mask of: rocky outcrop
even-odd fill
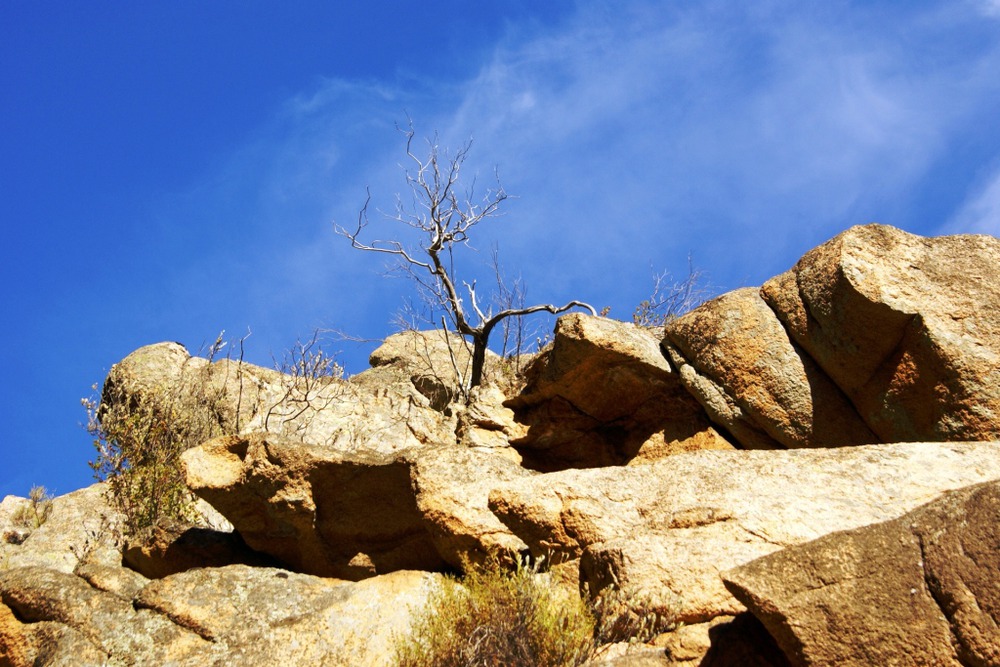
[[[414,572],[399,572],[355,585],[276,569],[236,565],[219,568],[200,568],[147,583],[127,597],[100,589],[83,577],[35,566],[0,572],[0,658],[12,665],[231,665],[263,666],[305,664],[334,664],[380,665],[390,663],[394,636],[409,632],[410,608],[423,605],[438,576]]]
[[[440,574],[490,559],[552,566],[543,576],[564,589],[602,596],[610,609],[643,615],[645,635],[679,624],[644,647],[615,645],[595,663],[783,667],[789,664],[999,664],[996,518],[1000,512],[1000,290],[996,278],[1000,241],[987,236],[922,239],[885,226],[855,227],[808,253],[788,272],[757,288],[732,291],[667,324],[662,335],[632,325],[575,313],[558,319],[552,345],[534,357],[521,377],[512,361],[489,356],[483,387],[463,387],[471,356],[457,337],[437,331],[393,335],[370,356],[371,369],[347,379],[306,344],[284,374],[231,360],[195,359],[173,342],[141,348],[113,368],[97,414],[106,429],[154,418],[182,443],[183,476],[204,505],[198,527],[164,522],[122,544],[121,517],[108,506],[100,485],[55,499],[50,510],[12,496],[0,502],[0,665],[141,664],[211,665],[388,664],[393,636],[407,634],[413,607],[425,601]]]
[[[430,573],[401,571],[351,585],[282,570],[236,566],[195,570],[152,582],[135,597],[136,608],[157,613],[213,644],[216,665],[391,665],[394,637],[408,632],[412,608],[420,608],[441,577]],[[217,591],[223,594],[205,595],[205,591]]]
[[[490,496],[490,507],[535,554],[563,558],[581,557],[581,578],[594,593],[616,582],[629,589],[655,592],[683,623],[695,623],[745,610],[723,585],[720,573],[765,555],[830,533],[896,517],[948,490],[1000,477],[1000,442],[978,443],[919,443],[782,451],[704,451],[682,454],[644,466],[566,471],[496,485]]]
[[[994,270],[1000,260],[1000,240],[987,236],[919,237],[885,225],[856,226],[806,254],[791,270],[767,282],[760,290],[744,289],[720,297],[667,325],[663,344],[689,390],[703,404],[714,422],[746,448],[843,446],[876,442],[980,440],[1000,438],[1000,287]]]
[[[838,533],[755,560],[724,575],[726,586],[764,625],[793,665],[823,665],[863,666],[875,664],[948,665],[1000,665],[1000,597],[995,576],[1000,566],[1000,526],[1000,483],[993,482],[949,493],[895,520]]]
[[[224,513],[250,547],[272,556],[296,571],[348,579],[359,579],[399,569],[442,570],[448,565],[460,566],[464,556],[476,562],[492,551],[510,557],[525,547],[487,508],[488,494],[494,483],[531,475],[508,458],[488,450],[479,452],[458,447],[418,448],[390,456],[378,453],[362,456],[264,434],[246,436],[225,436],[188,451],[181,457],[190,489]]]
[[[372,356],[373,368],[344,381],[335,375],[316,375],[300,368],[289,374],[226,358],[214,362],[191,355],[177,343],[162,343],[138,349],[113,367],[104,386],[99,414],[105,426],[114,427],[113,420],[144,409],[168,418],[189,447],[221,435],[263,431],[337,449],[343,452],[394,452],[411,447],[455,439],[456,419],[440,401],[457,392],[445,366],[437,379],[428,373],[428,364],[441,362],[444,340],[439,332],[406,332],[389,338]]]
[[[558,318],[552,346],[536,358],[527,371],[528,382],[521,394],[506,403],[514,409],[517,419],[529,428],[524,436],[511,442],[524,457],[525,465],[545,472],[569,468],[597,467],[653,460],[681,451],[733,447],[710,426],[704,411],[689,395],[659,349],[657,339],[649,330],[612,320],[575,313]]]

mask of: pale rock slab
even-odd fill
[[[693,623],[742,612],[745,608],[724,587],[720,573],[764,555],[831,533],[895,518],[946,491],[1000,477],[1000,442],[912,443],[841,448],[764,451],[704,451],[681,454],[645,466],[557,472],[496,485],[488,505],[507,526],[528,545],[534,555],[565,559],[581,556],[581,579],[595,592],[617,581],[623,587],[654,592],[675,604],[678,621]]]

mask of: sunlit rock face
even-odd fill
[[[922,238],[885,225],[856,226],[807,253],[791,270],[768,281],[760,290],[748,288],[724,295],[667,325],[663,345],[689,391],[702,403],[715,423],[746,448],[841,446],[877,442],[982,440],[1000,438],[1000,272],[1000,240],[986,235]]]

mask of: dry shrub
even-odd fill
[[[52,498],[48,493],[45,487],[36,485],[31,488],[28,498],[29,502],[18,509],[13,518],[14,525],[31,531],[41,526],[47,520],[52,508]]]
[[[87,430],[93,436],[97,457],[90,464],[98,480],[108,482],[108,502],[124,516],[123,530],[126,536],[135,536],[155,525],[161,519],[195,521],[194,498],[186,486],[179,462],[181,452],[217,436],[227,434],[226,409],[235,399],[227,395],[227,383],[213,377],[212,360],[225,345],[221,334],[208,351],[208,363],[198,367],[186,365],[177,384],[158,391],[136,391],[119,383],[105,382],[100,403],[93,399],[82,400],[88,416]]]
[[[640,591],[615,585],[604,589],[591,601],[590,606],[595,619],[595,639],[598,644],[604,644],[621,642],[646,643],[662,633],[673,631],[679,626],[675,616],[679,601],[675,599],[664,599],[647,591]]]
[[[680,280],[675,280],[669,272],[665,271],[653,275],[653,288],[650,297],[642,301],[634,310],[632,318],[634,324],[641,327],[658,329],[703,303],[711,293],[711,288],[704,283],[704,276],[700,270],[695,269],[689,256],[687,276]]]
[[[401,667],[557,667],[582,664],[592,657],[595,648],[593,619],[579,595],[567,593],[553,585],[533,567],[522,564],[512,571],[506,570],[493,561],[483,566],[470,566],[462,581],[450,580],[432,595],[425,610],[416,617],[411,634],[397,645],[397,664]]]

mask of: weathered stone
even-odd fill
[[[453,567],[462,568],[466,561],[481,563],[487,555],[506,561],[512,561],[528,548],[521,539],[515,536],[488,508],[489,494],[496,484],[531,476],[531,472],[522,468],[501,453],[443,447],[435,449],[424,449],[413,452],[411,460],[411,479],[419,510],[440,556]]]
[[[258,666],[313,664],[348,665],[383,665],[391,662],[394,639],[409,632],[411,610],[423,606],[441,576],[418,572],[398,572],[356,584],[273,569],[235,565],[219,568],[200,568],[157,580],[138,590],[133,600],[92,588],[82,578],[44,568],[21,568],[0,573],[0,662],[12,665],[239,665]]]
[[[295,571],[347,579],[358,579],[400,569],[438,570],[444,567],[416,505],[407,461],[400,456],[375,455],[349,457],[331,448],[311,445],[268,434],[225,436],[183,453],[182,460],[188,486],[230,520],[251,549],[274,556]]]
[[[186,422],[176,430],[180,432],[203,434],[205,438],[224,433],[238,433],[256,416],[277,400],[275,385],[280,384],[281,374],[276,371],[226,358],[213,362],[201,357],[192,357],[180,343],[164,342],[139,348],[112,367],[103,387],[99,414],[104,422],[115,417],[114,406],[128,406],[127,415],[142,406],[150,406],[158,413],[170,410],[169,418]],[[114,426],[105,422],[105,427]]]
[[[441,575],[416,572],[397,572],[353,584],[274,569],[234,565],[221,568],[192,570],[155,581],[146,587],[136,599],[136,606],[167,616],[180,626],[212,642],[216,655],[222,656],[217,664],[264,665],[376,665],[391,664],[393,638],[409,631],[410,609],[422,606]]]
[[[523,393],[507,402],[521,422],[528,426],[528,434],[512,443],[521,453],[527,466],[544,472],[575,467],[618,465],[637,459],[652,460],[679,451],[707,448],[731,448],[730,444],[713,430],[700,406],[688,394],[662,354],[655,336],[642,328],[612,320],[575,313],[558,318],[553,347],[539,356],[528,370],[528,383]]]
[[[726,586],[761,620],[793,665],[833,664],[847,666],[881,664],[936,665],[1000,665],[1000,595],[996,580],[1000,557],[997,547],[1000,536],[1000,483],[994,482],[954,491],[895,520],[829,535],[748,563],[724,575]]]
[[[706,408],[712,418],[748,449],[825,447],[874,443],[878,441],[843,394],[789,337],[780,322],[754,288],[744,288],[721,296],[667,324],[665,344],[679,370],[682,383]]]
[[[111,593],[126,601],[131,602],[137,593],[149,583],[149,579],[134,571],[125,567],[111,565],[90,563],[83,563],[77,567],[74,573],[91,585],[95,589]]]
[[[766,282],[761,293],[795,340],[851,400],[866,423],[882,441],[952,441],[1000,438],[1000,291],[996,268],[1000,262],[1000,238],[970,235],[922,238],[885,225],[855,226],[807,253],[790,271]]]
[[[29,634],[26,630],[25,625],[20,622],[6,605],[0,603],[0,665],[15,667],[27,667],[33,664],[37,653]]]
[[[440,332],[410,332],[391,337],[372,357],[377,367],[346,380],[335,377],[287,374],[227,358],[215,362],[192,356],[177,343],[161,343],[140,348],[113,367],[104,386],[100,411],[103,426],[114,428],[114,420],[146,408],[157,414],[169,412],[168,418],[190,447],[221,435],[265,431],[310,443],[326,445],[345,452],[396,452],[411,447],[454,439],[455,417],[433,403],[416,379],[424,376],[427,363],[440,363],[439,352],[423,360],[415,348],[435,350]]]
[[[671,663],[665,655],[663,649],[625,644],[619,652],[613,648],[609,651],[610,655],[602,655],[595,659],[585,663],[583,667],[670,667]]]
[[[459,410],[457,416],[456,437],[459,445],[471,448],[485,448],[502,454],[514,462],[520,464],[523,457],[511,446],[511,441],[523,437],[527,429],[516,421],[514,412],[503,404],[506,398],[500,388],[494,385],[484,385],[469,389],[469,403]]]
[[[720,615],[733,615],[745,609],[723,586],[720,573],[763,555],[840,530],[894,518],[945,491],[1000,477],[1000,442],[977,443],[913,443],[842,448],[763,451],[705,451],[682,454],[646,466],[557,472],[497,485],[490,497],[490,508],[536,554],[560,558],[581,556],[581,577],[595,592],[615,582],[626,588],[653,591],[676,601],[677,619],[686,623],[705,621]]]
[[[0,572],[0,600],[25,623],[54,622],[76,630],[68,638],[76,643],[77,633],[102,651],[112,664],[179,664],[202,655],[210,648],[210,644],[197,635],[173,624],[163,616],[144,610],[137,610],[128,602],[113,594],[94,589],[78,576],[42,567],[27,567]],[[52,650],[65,652],[61,639]]]
[[[464,558],[477,561],[490,552],[509,557],[526,548],[487,508],[488,495],[494,483],[531,475],[501,454],[449,446],[409,450],[396,455],[347,456],[330,449],[262,434],[224,437],[187,451],[182,457],[188,485],[227,516],[251,549],[271,555],[297,571],[354,580],[400,569],[442,570],[448,565],[460,567]]]
[[[30,530],[19,543],[0,543],[0,560],[8,569],[35,565],[47,567],[68,573],[73,571],[81,561],[116,564],[120,561],[120,549],[117,540],[121,518],[108,504],[105,497],[106,488],[105,484],[97,484],[53,499],[43,524]],[[30,504],[29,500],[9,497],[4,500],[4,505],[24,507]],[[12,524],[0,523],[1,532],[9,531]]]
[[[6,605],[0,603],[0,664],[4,667],[77,667],[81,665],[109,665],[108,656],[79,632],[64,624],[46,621],[31,623],[20,623]]]

